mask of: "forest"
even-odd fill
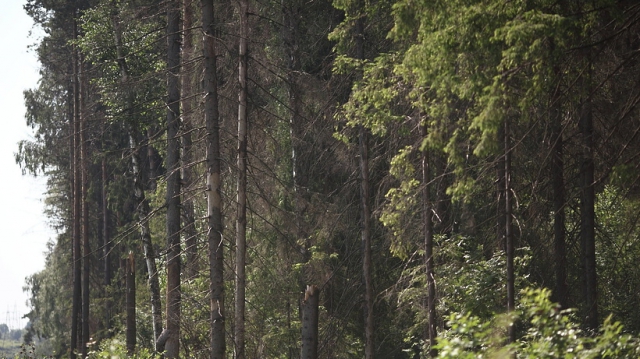
[[[30,310],[24,342],[35,346],[18,358],[288,358],[639,358],[640,350],[640,3],[632,0],[234,0],[27,0],[24,9],[44,34],[33,47],[41,65],[38,86],[24,91],[25,117],[34,137],[17,144],[16,161],[25,174],[47,178],[46,216],[56,232],[48,247],[45,269],[26,278]]]

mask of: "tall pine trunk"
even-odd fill
[[[101,188],[101,202],[102,224],[102,238],[103,280],[104,292],[103,290],[104,304],[104,328],[110,333],[112,326],[112,300],[108,289],[111,285],[112,279],[111,256],[112,242],[111,244],[110,221],[110,215],[108,204],[108,196],[107,192],[108,182],[108,178],[106,166],[106,160],[103,155],[101,162],[101,175],[102,179]]]
[[[129,252],[128,258],[126,262],[126,286],[126,296],[126,347],[128,355],[130,356],[134,354],[136,345],[136,337],[137,333],[136,328],[136,305],[135,300],[136,294],[135,271],[135,262],[133,253]]]
[[[505,210],[504,214],[505,218],[505,240],[506,256],[507,296],[507,313],[514,313],[515,307],[515,280],[514,257],[515,252],[514,245],[514,240],[512,224],[513,213],[512,208],[511,166],[512,151],[510,137],[510,120],[507,116],[504,121],[504,163],[505,167],[504,176],[504,196]],[[508,328],[509,343],[513,343],[516,339],[515,323],[511,323]]]
[[[80,320],[81,306],[81,275],[82,271],[81,264],[81,186],[80,159],[80,87],[78,75],[79,69],[78,49],[73,45],[72,52],[73,74],[73,116],[72,120],[73,152],[72,158],[73,174],[73,281],[72,315],[70,350],[70,358],[75,359],[78,348],[78,341],[81,334]],[[77,23],[74,19],[74,38],[78,37]]]
[[[553,226],[554,236],[555,266],[556,283],[555,288],[555,295],[562,308],[568,308],[568,292],[567,283],[566,252],[565,219],[564,163],[563,152],[562,115],[559,102],[559,89],[555,88],[552,92],[550,114],[551,140],[552,153],[551,172],[553,200],[554,222]],[[553,69],[558,82],[560,79],[560,69],[557,66]]]
[[[207,135],[206,140],[206,148],[207,184],[206,188],[207,204],[207,238],[209,250],[210,307],[210,359],[224,359],[226,350],[225,338],[224,291],[224,256],[222,239],[223,227],[222,223],[221,170],[220,147],[220,125],[219,121],[216,64],[215,37],[215,22],[213,0],[201,0],[201,12],[202,20],[204,76],[203,80],[204,94],[204,112]]]
[[[422,156],[422,177],[423,187],[422,191],[423,203],[423,230],[425,250],[425,264],[427,283],[427,298],[428,326],[427,330],[429,345],[429,355],[432,357],[437,357],[437,350],[435,349],[437,332],[436,329],[436,297],[434,269],[433,246],[434,248],[433,232],[432,209],[432,203],[430,195],[431,181],[429,151],[425,143],[423,143]],[[427,128],[425,123],[421,125],[423,142],[427,139]]]
[[[127,61],[124,56],[120,23],[115,11],[112,21],[116,46],[116,54],[121,76],[121,87],[127,90],[125,110],[126,115],[125,122],[129,138],[129,147],[131,151],[131,162],[133,177],[134,196],[136,197],[136,211],[145,260],[147,269],[150,295],[154,341],[156,352],[161,352],[164,348],[157,346],[157,340],[162,331],[162,315],[160,289],[157,266],[155,260],[156,255],[152,242],[149,225],[150,206],[145,194],[141,166],[140,151],[138,137],[134,122],[134,102],[135,96],[130,83]]]
[[[82,58],[78,59],[79,73],[80,97],[79,101],[80,107],[80,150],[81,184],[81,202],[82,220],[81,225],[82,247],[82,324],[81,353],[83,358],[87,357],[88,352],[87,344],[90,339],[89,327],[90,303],[90,260],[91,254],[89,238],[89,214],[88,191],[89,182],[88,177],[88,170],[87,135],[86,114],[84,110],[84,104],[86,100],[84,71]]]
[[[369,165],[368,154],[368,132],[361,124],[358,129],[360,179],[361,181],[361,189],[360,193],[361,203],[361,219],[362,223],[361,232],[363,267],[364,295],[364,325],[365,347],[365,359],[374,359],[374,338],[373,295],[372,263],[371,240],[371,211],[369,203],[370,195]],[[355,55],[357,59],[364,60],[364,20],[361,16],[356,22],[355,27],[355,40],[356,42]],[[357,10],[364,13],[364,7],[361,3]]]
[[[239,85],[238,106],[237,151],[237,165],[238,169],[237,184],[237,209],[236,232],[236,268],[235,309],[235,343],[236,359],[245,359],[245,303],[246,281],[245,269],[246,263],[246,236],[247,166],[247,129],[248,125],[247,112],[247,74],[248,12],[248,0],[239,0],[240,28],[238,77]]]
[[[193,173],[192,169],[193,155],[193,146],[192,133],[194,129],[194,88],[193,84],[195,72],[193,34],[192,30],[194,11],[192,0],[182,0],[183,16],[182,28],[183,34],[183,48],[181,81],[182,89],[182,97],[181,101],[183,125],[181,166],[182,176],[182,181],[185,187],[182,203],[183,229],[186,247],[185,277],[192,280],[197,274],[198,267],[196,263],[198,250],[196,229],[195,225],[194,196],[189,189],[193,184]]]
[[[167,5],[167,89],[168,93],[167,100],[166,126],[167,130],[166,171],[166,219],[167,257],[166,264],[167,272],[166,321],[167,339],[165,345],[165,358],[179,358],[179,350],[181,307],[180,276],[181,269],[180,230],[181,225],[180,208],[180,139],[179,135],[180,123],[180,90],[179,86],[180,54],[180,0],[168,0]]]
[[[591,93],[587,93],[587,98],[582,107],[582,111],[580,121],[580,128],[582,133],[583,149],[581,171],[582,182],[581,203],[581,233],[583,265],[584,270],[586,313],[586,325],[589,329],[596,330],[598,326],[597,283],[595,241],[595,202],[594,179],[594,164],[593,117],[590,94]]]

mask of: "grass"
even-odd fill
[[[14,340],[7,338],[2,338],[0,341],[0,358],[5,359],[13,359],[20,351],[22,342],[18,340]]]

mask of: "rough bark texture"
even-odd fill
[[[359,134],[359,161],[361,185],[361,207],[362,225],[361,232],[363,263],[364,299],[364,324],[365,346],[365,359],[374,359],[374,333],[373,310],[373,293],[372,270],[371,247],[371,211],[369,203],[370,192],[368,154],[368,139],[367,132],[363,126],[358,128]],[[364,20],[361,16],[356,22],[355,27],[355,39],[356,43],[355,54],[357,59],[364,59]]]
[[[108,207],[108,194],[107,196],[108,179],[106,165],[106,160],[103,156],[101,163],[102,186],[101,191],[102,237],[103,241],[102,246],[103,271],[104,299],[104,308],[105,312],[104,323],[104,327],[109,333],[112,327],[112,299],[108,289],[111,285],[112,279],[111,256],[111,251],[112,247],[110,229],[110,213]]]
[[[565,217],[564,168],[563,150],[562,117],[561,112],[557,103],[558,94],[555,92],[552,98],[551,119],[550,117],[552,136],[552,162],[551,166],[552,174],[553,205],[554,215],[554,223],[553,225],[554,233],[555,266],[556,282],[555,295],[562,308],[568,308],[568,302],[567,298],[568,294],[567,281],[566,254]],[[556,76],[560,73],[559,69],[556,69]]]
[[[423,187],[422,191],[423,203],[423,228],[425,251],[425,265],[427,281],[427,298],[428,326],[427,331],[430,350],[428,354],[432,357],[437,357],[437,350],[435,349],[437,332],[436,329],[436,298],[434,269],[433,248],[434,244],[433,237],[432,206],[432,202],[430,196],[431,181],[429,152],[426,147],[422,152],[422,177]],[[422,125],[422,136],[425,140],[427,136],[426,127]]]
[[[89,216],[88,189],[88,169],[87,136],[86,115],[84,112],[84,101],[86,101],[84,90],[85,86],[84,82],[83,65],[82,60],[79,58],[80,112],[80,156],[81,178],[81,194],[82,220],[81,224],[82,244],[82,325],[81,354],[83,358],[87,358],[87,344],[90,339],[89,327],[90,303],[90,262],[91,254],[89,238]]]
[[[593,117],[590,99],[587,99],[583,107],[580,122],[580,128],[582,133],[583,147],[583,153],[581,173],[582,177],[581,210],[581,232],[583,256],[585,284],[586,324],[589,329],[596,330],[598,326],[597,283],[595,241],[595,202],[594,179],[594,166]]]
[[[504,155],[505,173],[504,186],[505,218],[505,232],[507,267],[507,309],[508,313],[513,313],[515,309],[515,284],[514,261],[514,239],[512,227],[512,214],[511,161],[511,156],[512,150],[510,140],[510,121],[507,117],[504,124]],[[509,343],[513,343],[516,339],[515,325],[511,324],[508,328]]]
[[[319,295],[320,291],[316,285],[307,286],[301,305],[302,332],[301,359],[318,359],[318,317]]]
[[[80,94],[79,96],[80,87],[78,75],[79,68],[77,50],[74,44],[73,49],[73,116],[72,120],[73,136],[73,201],[73,285],[71,337],[70,346],[70,358],[75,359],[78,346],[78,341],[80,334],[81,290],[81,224],[81,185],[80,162]],[[74,21],[74,36],[77,37],[77,23]]]
[[[237,209],[236,232],[236,268],[235,309],[235,359],[245,359],[245,287],[246,277],[245,273],[246,259],[246,226],[247,174],[247,70],[248,4],[248,0],[239,0],[240,26],[238,79],[240,88],[239,92],[238,123],[237,134],[238,138],[237,159],[238,174],[237,179]]]
[[[167,298],[166,311],[167,329],[170,333],[165,345],[165,358],[179,358],[179,349],[181,306],[180,277],[181,268],[180,251],[180,165],[180,139],[179,135],[180,121],[180,94],[179,81],[180,59],[180,4],[178,0],[169,0],[167,4],[167,89],[168,89],[166,122],[167,130],[167,144],[166,165],[167,169],[166,182],[166,224],[167,246]]]
[[[126,347],[128,355],[134,355],[136,344],[136,312],[135,305],[136,307],[135,298],[136,294],[135,273],[135,262],[133,253],[129,252],[126,268]]]
[[[304,262],[309,262],[311,255],[309,250],[310,244],[307,232],[307,226],[304,219],[304,213],[306,209],[305,192],[306,182],[300,166],[300,156],[303,145],[304,131],[302,127],[303,121],[301,114],[301,90],[299,84],[300,64],[298,38],[298,31],[300,15],[298,6],[293,2],[283,2],[283,39],[285,50],[285,61],[287,65],[288,105],[290,113],[289,124],[289,133],[291,145],[291,170],[294,201],[294,209],[296,236],[301,245],[299,249]],[[301,289],[304,289],[304,281],[302,278],[300,282]]]
[[[183,16],[182,29],[183,33],[182,60],[183,64],[181,76],[182,94],[181,102],[183,127],[181,160],[182,182],[185,186],[182,203],[183,215],[183,230],[185,241],[186,262],[184,271],[187,279],[193,279],[197,274],[197,255],[198,251],[193,198],[193,193],[189,190],[193,183],[192,167],[193,157],[193,149],[192,132],[194,128],[194,73],[195,69],[193,40],[194,36],[192,29],[193,25],[193,9],[192,0],[183,0],[182,6],[183,10]]]
[[[210,304],[210,337],[210,359],[224,359],[226,350],[225,339],[224,290],[224,256],[222,238],[222,204],[221,189],[220,130],[218,107],[215,42],[215,27],[213,2],[208,0],[201,0],[203,42],[204,72],[203,84],[204,90],[204,110],[207,135],[206,140],[207,151],[206,155],[207,175],[207,186],[206,190],[207,202],[207,237],[209,250]]]
[[[365,359],[372,359],[374,356],[374,338],[373,293],[372,270],[371,231],[371,211],[369,203],[370,193],[368,146],[368,137],[366,129],[360,125],[359,130],[359,144],[360,158],[359,160],[361,184],[360,189],[362,222],[361,233],[363,264],[364,300],[365,346]]]
[[[140,229],[140,233],[148,275],[148,283],[150,290],[150,296],[153,325],[153,333],[156,340],[162,331],[162,315],[160,289],[155,251],[152,242],[149,225],[150,206],[145,194],[142,182],[142,173],[140,169],[140,163],[139,148],[133,128],[129,128],[130,147],[132,151],[131,156],[134,179],[134,192],[137,202],[136,210]],[[156,346],[156,351],[160,352],[164,349]]]

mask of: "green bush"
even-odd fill
[[[567,359],[576,358],[582,359],[597,358],[640,358],[640,343],[638,339],[624,333],[622,325],[618,322],[613,322],[610,317],[606,319],[598,333],[588,333],[580,329],[573,315],[573,310],[561,310],[559,305],[551,302],[549,289],[524,289],[522,294],[520,305],[512,315],[499,315],[488,321],[484,321],[469,313],[465,314],[456,313],[449,316],[448,329],[442,333],[438,341],[439,358],[454,358],[459,359],[470,358],[563,358]],[[520,335],[515,343],[506,344],[506,328],[514,322]]]

